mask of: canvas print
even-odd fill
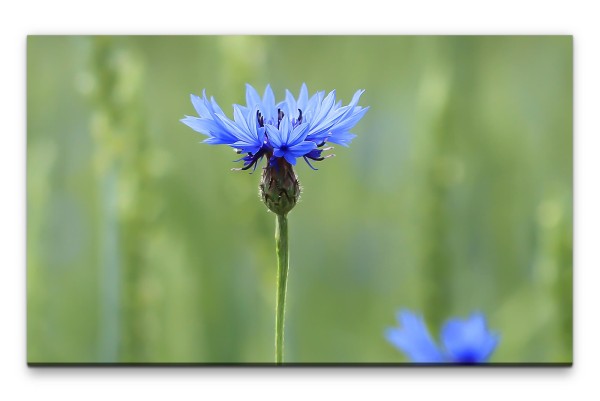
[[[565,36],[202,36],[28,36],[27,41],[27,361],[30,366],[71,364],[292,366],[296,365],[425,366],[568,365],[572,364],[573,86],[573,37]]]

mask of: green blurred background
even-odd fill
[[[396,325],[395,313],[404,307],[423,314],[435,338],[445,319],[481,310],[502,339],[491,362],[570,362],[572,358],[572,36],[493,37],[199,36],[87,37],[29,36],[27,46],[27,362],[273,362],[276,260],[274,242],[275,218],[258,199],[259,169],[254,175],[230,171],[236,156],[229,147],[199,144],[204,138],[178,121],[186,114],[195,115],[188,95],[207,89],[231,117],[231,103],[244,103],[246,81],[261,91],[270,82],[279,101],[288,87],[296,96],[303,81],[311,92],[334,89],[346,105],[357,89],[367,89],[359,104],[372,108],[353,130],[357,136],[350,148],[335,148],[336,157],[317,164],[317,172],[300,162],[297,171],[304,190],[301,202],[290,214],[291,254],[287,312],[285,360],[289,362],[404,362],[404,356],[384,340],[383,329]]]

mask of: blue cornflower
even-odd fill
[[[423,321],[422,317],[407,310],[402,310],[397,314],[397,319],[400,324],[400,328],[386,328],[385,335],[388,341],[405,353],[412,362],[421,363],[483,363],[487,361],[498,344],[499,338],[498,334],[488,331],[485,316],[480,313],[474,313],[466,320],[452,318],[446,321],[441,332],[441,339],[442,347],[438,347],[430,335]]]
[[[287,90],[285,100],[276,104],[272,89],[268,84],[262,98],[252,86],[246,84],[246,105],[233,105],[234,113],[233,121],[226,116],[213,98],[208,99],[204,90],[202,97],[191,95],[191,101],[199,117],[186,116],[181,121],[196,131],[208,136],[204,142],[210,144],[222,144],[230,146],[244,156],[236,161],[245,162],[241,170],[256,169],[258,162],[264,157],[268,157],[270,166],[276,166],[284,161],[292,165],[296,165],[296,159],[301,157],[314,169],[309,160],[320,161],[332,155],[323,156],[322,152],[333,149],[324,145],[329,142],[348,146],[354,136],[349,132],[364,115],[368,109],[357,105],[364,90],[357,91],[348,105],[343,107],[340,101],[336,102],[335,91],[330,92],[326,97],[324,91],[319,92],[309,98],[306,85],[302,84],[298,100]]]

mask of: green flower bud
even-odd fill
[[[260,185],[260,192],[261,198],[265,204],[270,210],[278,215],[285,216],[295,206],[299,199],[301,191],[300,185],[292,166],[283,158],[276,158],[276,166],[271,166],[270,162],[263,170]]]

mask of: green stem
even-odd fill
[[[275,339],[276,363],[280,365],[283,361],[283,349],[284,327],[285,304],[287,280],[289,264],[288,230],[287,215],[277,215],[277,221],[275,237],[276,243],[276,249],[278,266],[277,279],[276,321]]]

